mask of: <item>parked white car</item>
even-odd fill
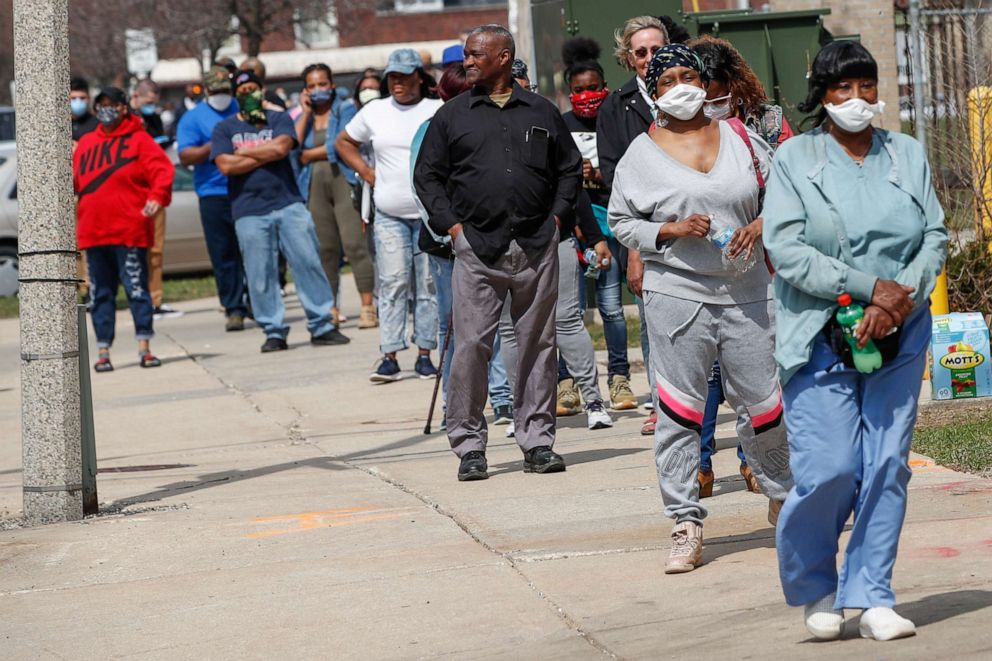
[[[192,172],[181,166],[177,166],[173,190],[173,200],[167,212],[166,237],[163,268],[165,275],[193,273],[207,273],[212,269],[204,238],[199,214],[198,199],[194,190]],[[17,249],[18,213],[16,172],[17,168],[16,145],[12,142],[0,143],[0,296],[16,295],[18,288],[18,262]]]

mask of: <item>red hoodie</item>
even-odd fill
[[[154,231],[153,220],[142,213],[146,202],[153,199],[164,207],[170,205],[174,166],[164,151],[145,130],[140,119],[130,113],[113,132],[108,133],[101,126],[81,138],[73,154],[75,192],[78,198],[77,217],[77,240],[79,249],[108,245],[122,245],[145,248],[153,245]]]

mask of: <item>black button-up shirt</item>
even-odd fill
[[[417,193],[430,218],[429,224],[438,234],[446,234],[455,224],[462,223],[466,237],[478,258],[493,264],[506,250],[514,238],[527,253],[538,253],[547,247],[555,232],[554,215],[564,222],[570,220],[581,183],[581,156],[557,108],[547,100],[514,84],[508,101],[502,109],[479,87],[450,100],[435,114],[426,133],[415,167],[414,182]]]

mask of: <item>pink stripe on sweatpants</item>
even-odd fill
[[[773,421],[781,415],[783,408],[781,398],[780,394],[774,407],[770,410],[764,413],[758,415],[752,418],[752,425],[755,429],[761,427]]]
[[[656,378],[658,394],[662,402],[670,409],[680,416],[697,424],[701,425],[704,417],[703,411],[697,411],[683,404],[663,389],[660,381]]]

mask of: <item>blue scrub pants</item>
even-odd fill
[[[776,536],[781,581],[787,604],[794,606],[808,604],[836,591],[835,608],[893,607],[895,600],[890,584],[906,507],[907,487],[911,475],[908,460],[931,327],[930,311],[925,308],[915,311],[903,326],[900,351],[893,361],[868,376],[844,366],[821,333],[814,342],[810,360],[784,387],[783,396],[790,451],[790,464],[795,483],[779,515]],[[835,568],[839,537],[852,511],[855,519],[840,575]]]

